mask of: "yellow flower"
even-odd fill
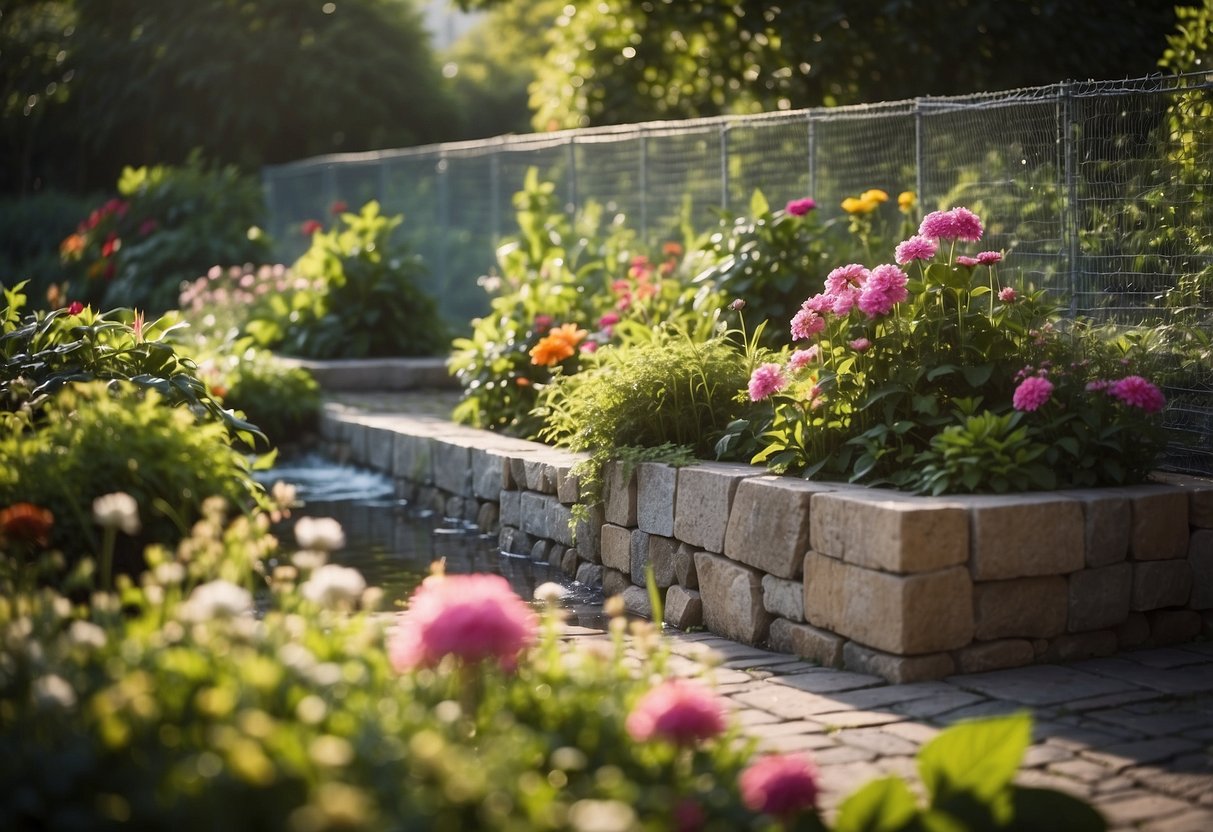
[[[876,189],[869,189],[859,196],[862,201],[871,201],[879,204],[888,201],[889,197],[886,191]]]
[[[880,206],[878,201],[861,197],[847,197],[841,204],[842,209],[849,214],[868,214],[875,210]]]
[[[898,195],[898,201],[899,209],[906,213],[913,208],[916,202],[916,196],[914,192],[910,191],[904,191]]]

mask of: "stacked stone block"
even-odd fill
[[[603,502],[573,527],[573,507],[582,495],[572,468],[581,457],[540,445],[455,426],[441,419],[330,412],[322,430],[331,452],[396,476],[403,496],[498,533],[502,550],[547,562],[582,583],[622,596],[629,611],[651,615],[645,584],[650,569],[663,598],[665,622],[682,629],[703,627],[741,643],[763,645],[826,665],[908,682],[1052,661],[1107,655],[1119,650],[1187,641],[1213,628],[1213,481],[1160,474],[1160,482],[1134,487],[995,496],[915,497],[894,492],[770,475],[754,465],[706,463],[679,468],[657,463],[609,464],[604,473]]]

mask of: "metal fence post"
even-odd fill
[[[819,198],[817,191],[817,171],[816,152],[817,148],[816,133],[816,126],[813,110],[807,110],[808,165],[809,187],[809,194],[815,199]]]
[[[923,115],[922,98],[915,98],[913,110],[914,114],[915,150],[915,192],[919,206],[925,207],[924,171],[925,144],[924,137],[925,124]]]
[[[721,161],[720,165],[721,209],[728,212],[730,200],[729,159],[729,141],[728,136],[729,126],[728,122],[722,122],[720,129],[720,147]]]
[[[578,209],[578,189],[576,155],[576,135],[570,133],[568,147],[568,208],[570,215],[575,217]]]
[[[1070,297],[1068,306],[1071,317],[1077,313],[1079,288],[1079,256],[1077,191],[1075,155],[1076,149],[1072,83],[1068,81],[1061,83],[1059,99],[1059,128],[1062,132],[1061,138],[1064,197],[1062,201],[1062,241],[1066,251],[1066,263]]]
[[[647,242],[648,236],[647,198],[648,190],[648,156],[647,135],[641,127],[639,138],[639,149],[640,165],[639,174],[640,208],[640,240]]]
[[[435,168],[437,176],[438,215],[438,226],[442,231],[437,242],[438,248],[438,272],[439,278],[437,285],[445,287],[449,285],[448,262],[448,239],[450,235],[451,226],[448,174],[449,163],[445,152],[441,152]]]
[[[501,219],[500,202],[501,198],[500,165],[501,147],[493,149],[490,156],[490,226],[494,249],[498,246],[501,234]]]

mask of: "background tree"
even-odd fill
[[[1175,17],[1171,0],[1118,0],[1114,10],[1103,0],[834,0],[569,0],[546,32],[546,52],[530,94],[534,127],[544,129],[899,99],[932,94],[956,94],[1042,84],[1068,79],[1106,79],[1149,74]],[[524,0],[464,0],[465,7],[481,8]]]

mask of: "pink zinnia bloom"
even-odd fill
[[[826,294],[836,296],[850,289],[857,289],[862,287],[868,278],[869,272],[865,267],[859,264],[850,264],[833,269],[828,275],[825,282]]]
[[[849,346],[857,352],[865,352],[872,347],[872,343],[867,337],[862,337],[849,342]]]
[[[980,265],[991,265],[996,264],[1002,261],[1003,257],[1001,253],[996,251],[983,251],[978,254],[976,259]]]
[[[969,267],[976,267],[980,262],[974,257],[964,255],[960,255],[955,258],[955,262],[959,265]]]
[[[579,348],[582,353],[593,353],[597,351],[598,347],[598,343],[596,341],[588,340],[582,343]]]
[[[926,215],[920,224],[919,231],[919,236],[934,239],[946,238],[951,239],[956,237],[954,219],[951,212],[941,211],[935,211]]]
[[[803,755],[785,754],[771,754],[749,765],[740,775],[739,782],[742,798],[747,807],[754,811],[778,817],[786,817],[802,811],[815,809],[818,790],[818,768]]]
[[[926,261],[934,258],[938,249],[937,243],[928,237],[916,235],[898,244],[895,250],[895,259],[897,264],[904,265],[916,260]]]
[[[1015,289],[1011,287],[1003,287],[998,294],[998,298],[1002,303],[1007,304],[1013,303],[1017,298],[1017,293]]]
[[[824,293],[820,293],[805,300],[802,304],[802,308],[810,309],[818,314],[823,316],[830,313],[833,307],[833,298]]]
[[[962,207],[958,207],[951,210],[953,218],[953,228],[956,239],[967,242],[975,242],[980,240],[984,230],[980,219],[974,212]]]
[[[752,401],[760,401],[782,389],[788,384],[788,380],[779,364],[773,363],[765,363],[756,368],[753,372],[748,384],[748,392]]]
[[[817,360],[819,352],[818,347],[815,345],[808,349],[794,351],[789,359],[788,366],[793,371],[798,371]]]
[[[786,205],[785,209],[788,214],[798,216],[802,216],[815,209],[817,206],[816,202],[810,198],[804,198],[789,201]]]
[[[1048,379],[1042,376],[1033,376],[1023,380],[1017,387],[1013,394],[1013,407],[1017,410],[1029,412],[1035,411],[1048,401],[1055,387]]]
[[[661,739],[685,747],[716,736],[725,731],[725,712],[720,698],[703,686],[685,680],[673,679],[665,681],[642,696],[627,717],[625,727],[633,741],[644,742],[653,739]]]
[[[1100,379],[1089,381],[1085,386],[1086,392],[1105,392],[1111,385],[1111,381]]]
[[[1133,375],[1121,379],[1112,384],[1108,389],[1108,394],[1128,405],[1139,408],[1149,413],[1159,412],[1165,407],[1165,397],[1158,387],[1141,376]]]
[[[803,308],[796,313],[791,322],[790,332],[793,340],[807,340],[818,334],[826,328],[826,320],[811,309]]]
[[[858,300],[859,309],[870,318],[888,314],[897,303],[904,301],[908,297],[907,276],[899,267],[889,264],[878,266],[872,270]]]
[[[418,667],[435,666],[444,656],[453,655],[470,663],[492,658],[508,669],[515,665],[518,654],[535,640],[538,624],[537,617],[529,605],[512,591],[507,580],[499,575],[471,574],[426,579],[410,599],[408,608],[399,615],[397,623],[390,636],[388,651],[393,667],[402,672]]]
[[[831,310],[834,314],[840,317],[845,317],[858,303],[861,294],[861,290],[857,288],[845,287],[836,294],[830,296],[833,302]]]

